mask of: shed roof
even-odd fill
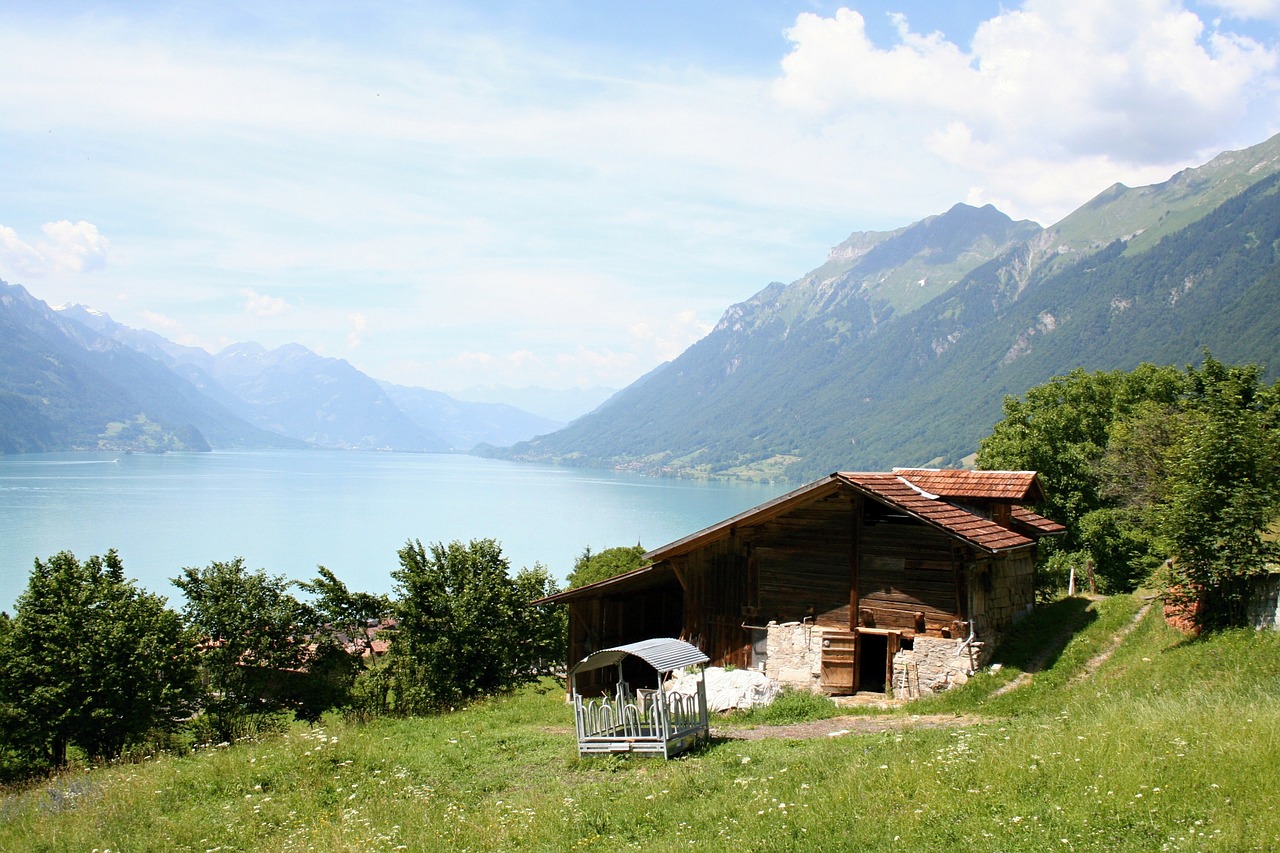
[[[893,473],[906,478],[912,483],[927,492],[942,497],[1024,503],[1040,503],[1046,498],[1037,474],[1033,471],[994,471],[947,469],[894,468]]]
[[[616,664],[629,655],[639,657],[661,674],[683,667],[702,664],[709,661],[709,657],[695,646],[681,640],[669,638],[655,638],[596,651],[587,656],[569,670],[570,678],[578,673],[597,669]]]
[[[1033,529],[1037,535],[1046,536],[1055,536],[1065,534],[1067,530],[1065,526],[1021,506],[1015,506],[1010,510],[1013,521]]]
[[[1000,525],[995,522],[949,503],[898,474],[870,473],[844,473],[837,476],[861,491],[896,507],[932,526],[936,527],[985,551],[993,553],[1034,544],[1034,540]]]
[[[958,491],[963,485],[959,479],[948,485],[945,472],[934,469],[898,469],[894,473],[874,472],[837,472],[646,554],[644,560],[655,562],[692,551],[702,545],[728,535],[735,527],[759,524],[781,515],[793,508],[820,499],[846,485],[991,554],[1034,544],[1033,539],[945,501],[942,496],[916,482],[916,478],[949,491]],[[967,478],[965,497],[1010,501],[1024,500],[1011,494],[1044,497],[1035,472],[957,472],[976,476]],[[931,479],[921,475],[926,474],[944,474]]]

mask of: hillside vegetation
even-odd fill
[[[193,754],[66,774],[31,788],[8,791],[0,808],[0,850],[316,850],[523,851],[693,849],[724,851],[925,850],[1274,850],[1280,840],[1280,634],[1232,630],[1194,641],[1170,630],[1154,607],[1134,622],[1144,601],[1126,596],[1092,602],[1070,598],[1039,611],[1000,652],[1001,670],[981,674],[959,690],[897,712],[906,727],[872,734],[743,740],[731,736],[761,722],[757,716],[721,721],[710,746],[680,760],[575,757],[571,710],[553,681],[440,716],[353,724],[334,717],[254,742],[204,747]],[[912,714],[952,715],[948,726],[910,725]]]
[[[1230,362],[1264,364],[1273,379],[1280,368],[1280,253],[1280,137],[1245,151],[1231,152],[1149,188],[1112,187],[1048,230],[1013,221],[997,210],[959,206],[899,231],[856,234],[835,249],[825,264],[789,285],[775,283],[727,311],[713,332],[564,430],[492,453],[506,458],[622,468],[666,475],[785,479],[801,482],[839,470],[879,470],[894,466],[961,464],[999,415],[1002,399],[1074,370],[1131,370],[1143,362],[1179,366],[1198,361],[1204,347]]]

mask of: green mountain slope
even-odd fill
[[[259,430],[241,420],[155,360],[59,315],[19,286],[0,282],[0,452],[9,453],[77,449],[135,450],[209,450],[212,444],[225,448],[297,447],[297,442]]]
[[[997,239],[1020,226],[992,209],[958,208],[903,230],[864,238],[847,259],[838,256],[790,286],[776,284],[729,310],[715,330],[676,359],[615,396],[605,407],[558,432],[498,453],[509,458],[628,468],[658,474],[808,478],[841,469],[879,469],[895,465],[955,464],[971,452],[999,415],[1001,399],[1079,366],[1094,369],[1129,368],[1141,362],[1190,363],[1208,346],[1219,359],[1280,365],[1280,301],[1276,297],[1280,239],[1277,140],[1220,158],[1154,187],[1106,192],[1047,232],[1028,227],[1016,242]],[[924,258],[941,259],[933,268],[943,278],[973,259],[965,274],[940,286],[930,299],[913,298]],[[997,216],[1007,230],[992,233]]]

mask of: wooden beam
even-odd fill
[[[858,624],[859,592],[859,543],[863,502],[863,496],[855,494],[852,501],[850,555],[849,627],[850,632],[856,631]]]

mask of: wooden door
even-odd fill
[[[831,695],[851,695],[855,690],[857,671],[857,635],[850,632],[828,632],[823,634],[821,657],[821,688],[824,693]]]

